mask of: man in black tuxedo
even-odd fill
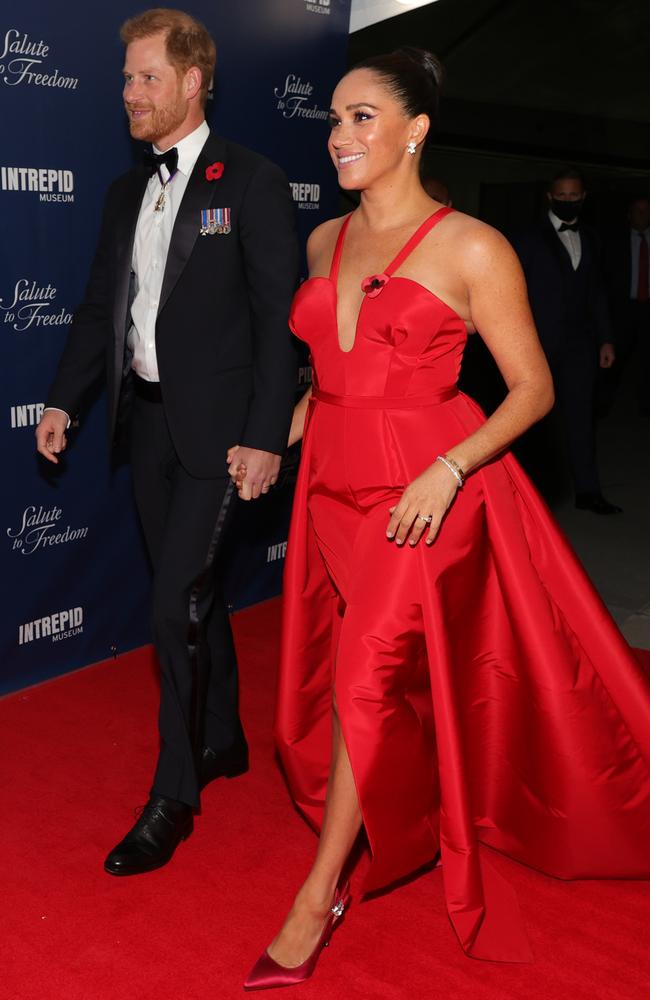
[[[598,367],[610,368],[615,359],[601,268],[599,243],[595,231],[579,222],[586,192],[583,178],[575,168],[567,168],[555,176],[547,192],[548,210],[541,223],[516,236],[513,240],[525,273],[531,307],[541,342],[553,375],[557,402],[564,427],[575,492],[576,507],[600,514],[618,514],[621,510],[602,496],[597,465],[594,420],[594,395]]]
[[[606,276],[615,336],[617,364],[601,385],[600,403],[602,410],[607,411],[611,405],[625,367],[634,359],[637,400],[641,414],[650,415],[650,198],[645,194],[634,197],[628,205],[627,224],[605,246]]]
[[[135,496],[153,568],[153,636],[161,668],[160,753],[149,800],[135,826],[108,856],[104,868],[113,875],[138,874],[164,865],[191,831],[202,787],[216,777],[239,775],[248,769],[248,750],[238,713],[237,666],[228,616],[218,582],[218,546],[232,508],[238,467],[247,469],[239,496],[254,500],[274,485],[287,439],[294,395],[296,366],[287,320],[299,264],[293,206],[286,177],[272,162],[209,131],[203,112],[215,64],[215,46],[205,28],[185,13],[153,9],[126,22],[121,33],[125,43],[124,100],[132,137],[149,143],[148,162],[117,179],[108,190],[98,246],[83,304],[77,311],[37,434],[37,450],[52,463],[66,446],[65,431],[88,389],[107,374],[110,433],[129,422]],[[237,444],[237,465],[226,466],[227,450]]]

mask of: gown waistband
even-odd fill
[[[399,397],[339,395],[330,393],[313,386],[312,391],[312,398],[319,401],[333,405],[349,408],[360,409],[409,409],[436,405],[447,401],[458,395],[459,388],[456,385],[430,393],[425,396]]]

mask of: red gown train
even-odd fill
[[[336,320],[337,277],[347,221],[342,225],[329,276],[305,281],[292,308],[291,329],[311,347],[315,374],[287,555],[283,639],[275,734],[295,802],[317,830],[322,821],[331,748],[331,713],[333,688],[372,856],[364,890],[385,886],[432,860],[440,849],[447,910],[463,949],[474,958],[527,962],[531,956],[514,891],[490,864],[483,843],[538,870],[560,878],[650,878],[650,684],[535,489],[510,453],[473,472],[457,496],[432,547],[399,548],[385,538],[389,507],[424,468],[476,429],[486,419],[477,404],[455,388],[467,332],[461,317],[425,287],[396,273],[415,246],[451,210],[442,208],[418,230],[362,301],[353,349],[341,351]]]

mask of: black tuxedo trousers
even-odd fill
[[[556,404],[559,408],[574,488],[576,494],[599,494],[601,490],[598,468],[595,427],[595,397],[598,369],[598,355],[596,346],[589,340],[578,338],[566,344],[562,350],[546,355],[553,378],[556,397]]]
[[[230,623],[221,588],[219,557],[221,543],[238,497],[227,477],[201,479],[191,476],[180,462],[169,432],[163,404],[142,399],[136,395],[132,412],[131,459],[135,497],[153,569],[152,631],[161,671],[161,695],[159,721],[161,743],[152,792],[199,807],[197,766],[202,748],[207,745],[218,751],[227,749],[242,732],[238,711],[238,671]]]

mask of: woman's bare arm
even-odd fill
[[[482,225],[464,249],[462,266],[468,290],[471,319],[493,357],[508,387],[508,394],[500,406],[478,430],[449,450],[448,454],[468,473],[509,446],[512,442],[550,410],[554,400],[552,377],[538,338],[528,301],[525,279],[516,254],[502,235],[488,227]]]
[[[294,409],[288,440],[288,447],[290,447],[302,439],[308,406],[312,393],[311,386],[302,397]]]
[[[481,427],[448,450],[446,454],[467,474],[505,449],[521,434],[550,410],[554,398],[551,374],[538,339],[528,302],[526,285],[518,259],[507,241],[496,231],[479,223],[463,240],[459,264],[468,291],[470,317],[495,359],[509,390],[506,399]],[[432,462],[404,491],[399,501],[390,511],[387,536],[401,546],[408,540],[414,546],[426,531],[426,544],[433,544],[444,517],[456,494],[459,484],[454,472],[432,456]]]

